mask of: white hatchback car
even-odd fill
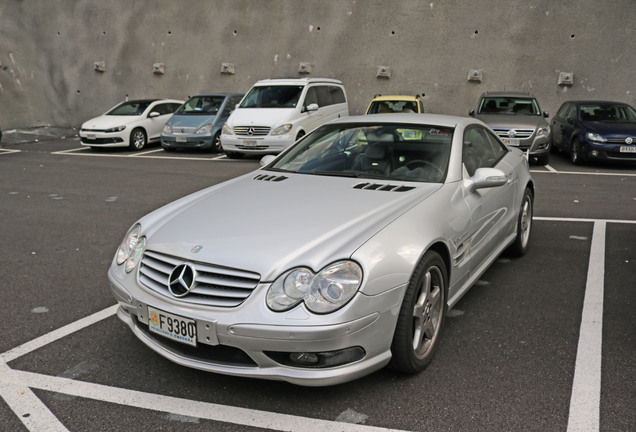
[[[140,150],[149,142],[159,141],[162,128],[174,112],[182,105],[184,101],[168,99],[142,99],[122,102],[103,115],[91,119],[82,124],[79,135],[81,140],[81,144],[92,148],[109,147],[129,147],[134,150]]]

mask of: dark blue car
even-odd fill
[[[608,101],[566,101],[559,109],[552,121],[552,128],[553,148],[568,153],[573,164],[580,164],[586,161],[599,160],[625,162],[636,162],[636,110],[628,104]]]

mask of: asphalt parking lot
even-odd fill
[[[494,431],[636,431],[636,318],[636,167],[604,165],[571,166],[565,157],[552,155],[548,167],[532,166],[537,188],[534,229],[529,253],[521,259],[500,258],[450,313],[443,339],[432,365],[418,376],[403,376],[386,369],[349,384],[322,388],[304,388],[285,383],[235,378],[196,371],[170,363],[143,346],[117,318],[105,271],[124,233],[137,218],[181,196],[257,168],[258,159],[230,160],[221,155],[188,152],[166,153],[156,146],[136,153],[125,150],[95,151],[81,147],[76,136],[43,130],[4,134],[0,154],[0,262],[3,278],[0,311],[4,323],[0,343],[0,431],[128,431],[163,430],[196,431]]]

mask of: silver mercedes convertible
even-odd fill
[[[470,118],[423,114],[390,114],[342,118],[321,126],[276,157],[264,156],[261,169],[179,199],[145,216],[131,227],[116,253],[107,275],[119,306],[118,315],[144,344],[175,363],[215,373],[285,381],[308,386],[332,385],[359,378],[388,365],[400,373],[418,373],[430,363],[439,344],[446,314],[500,254],[523,255],[529,247],[535,187],[529,172],[527,156],[515,148],[508,148],[484,123]]]

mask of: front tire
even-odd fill
[[[570,160],[572,164],[576,165],[580,165],[584,162],[584,158],[580,142],[578,138],[574,138],[572,142],[571,147]]]
[[[529,240],[532,228],[533,208],[533,196],[532,191],[528,188],[526,188],[522,200],[518,220],[516,237],[514,243],[509,248],[510,255],[521,256],[527,252],[529,245]]]
[[[437,349],[444,324],[447,308],[447,268],[441,256],[436,251],[427,251],[416,268],[409,282],[400,311],[391,347],[392,355],[390,366],[397,371],[407,373],[417,373],[425,369],[431,361]]]
[[[220,138],[220,132],[213,137],[211,150],[215,153],[219,153],[223,152],[223,151]]]
[[[129,145],[132,150],[141,150],[146,146],[147,142],[147,137],[146,133],[143,128],[135,128],[131,133],[130,137],[130,141]]]

